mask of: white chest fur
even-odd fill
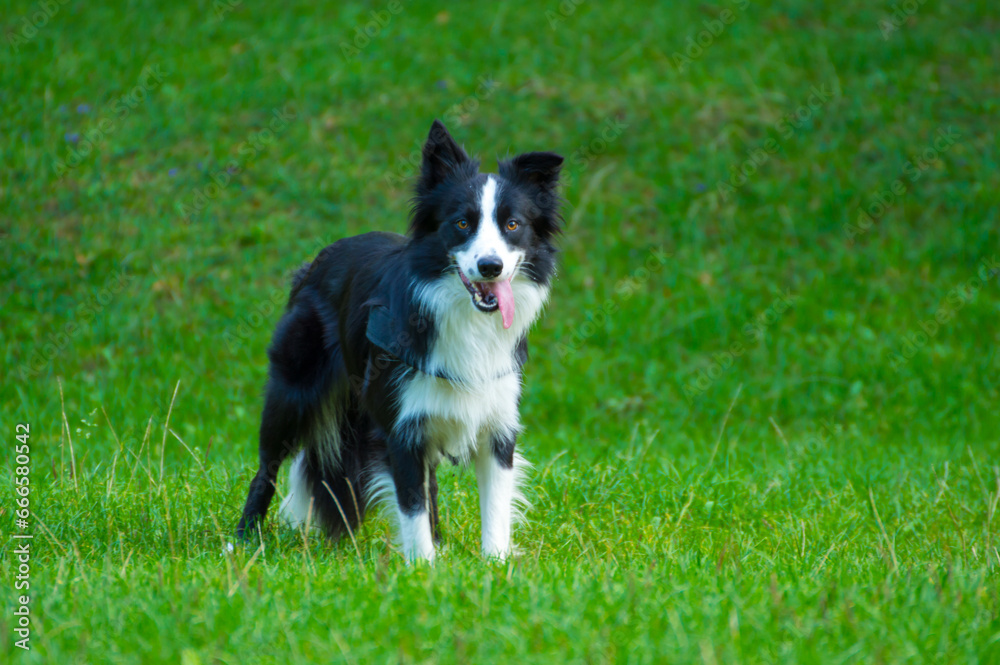
[[[400,419],[426,417],[425,433],[433,451],[467,461],[474,453],[483,437],[494,432],[516,432],[519,427],[518,406],[521,386],[514,356],[515,347],[539,315],[549,291],[522,276],[515,276],[512,285],[515,301],[514,324],[505,330],[499,312],[488,314],[476,310],[457,276],[453,276],[417,287],[416,296],[434,322],[436,334],[428,359],[428,370],[457,378],[457,383],[416,371],[408,377],[402,391]]]
[[[435,340],[428,359],[428,370],[454,376],[472,383],[483,383],[514,370],[513,350],[540,314],[548,295],[548,289],[539,285],[520,275],[515,276],[511,283],[515,304],[514,322],[509,329],[504,329],[500,312],[482,313],[474,307],[466,290],[457,275],[452,274],[443,279],[415,287],[415,296],[424,311],[432,318],[436,331]]]
[[[423,417],[425,421],[424,431],[430,452],[467,461],[473,456],[483,438],[494,432],[514,433],[519,429],[518,404],[520,392],[520,379],[517,373],[511,373],[500,378],[472,385],[453,383],[447,380],[421,373],[409,378],[402,392],[400,421]]]

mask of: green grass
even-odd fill
[[[54,3],[57,11],[24,40],[14,39],[41,5],[17,0],[2,18],[0,109],[1,432],[13,452],[15,423],[31,423],[32,651],[14,648],[14,502],[0,503],[4,662],[607,662],[1000,663],[1000,518],[1000,284],[988,261],[1000,254],[1000,164],[997,159],[999,15],[993,3],[927,1],[884,39],[879,27],[893,3],[729,2],[712,5],[609,4],[497,3],[451,8],[407,1],[358,53],[345,58],[342,46],[385,4],[359,5],[176,3]],[[224,554],[251,477],[269,337],[286,295],[289,271],[345,234],[405,228],[412,156],[436,116],[491,169],[496,155],[546,148],[566,154],[567,232],[552,303],[534,332],[526,379],[521,448],[535,465],[528,491],[535,507],[515,536],[522,555],[505,565],[482,562],[473,474],[447,469],[441,477],[445,545],[434,568],[404,566],[381,519],[372,519],[350,540],[332,543],[270,524],[261,545]],[[870,226],[858,217],[898,180],[896,195]],[[680,58],[707,22],[717,33],[689,63]],[[913,162],[949,127],[954,138],[924,164]],[[4,497],[13,497],[14,455],[1,470]],[[91,136],[96,145],[72,168],[61,167]],[[282,109],[289,119],[260,134]],[[728,7],[732,22],[712,24]]]

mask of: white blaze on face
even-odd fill
[[[496,219],[498,184],[494,176],[489,175],[481,191],[479,224],[475,234],[464,248],[455,253],[455,257],[463,273],[472,281],[485,281],[478,268],[478,260],[496,255],[502,262],[503,266],[500,276],[489,281],[507,281],[511,279],[515,268],[523,257],[524,252],[510,247],[500,230],[500,222]]]
[[[455,256],[467,289],[471,292],[477,307],[484,308],[479,303],[494,303],[501,314],[503,327],[508,330],[514,322],[515,304],[511,281],[518,266],[524,255],[524,251],[512,249],[501,232],[497,212],[497,180],[489,174],[480,193],[480,219],[475,234]],[[479,265],[489,263],[492,271],[500,266],[500,275],[484,275]]]

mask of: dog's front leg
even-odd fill
[[[484,556],[504,560],[512,553],[511,532],[516,484],[514,464],[515,434],[511,433],[495,434],[489,436],[487,445],[480,445],[476,461],[476,472],[479,490],[482,528],[482,547]]]
[[[404,556],[408,562],[421,558],[433,563],[435,552],[431,519],[432,506],[431,501],[430,472],[426,458],[422,422],[411,422],[399,427],[396,435],[390,436],[388,441],[389,459],[396,498],[401,542]]]

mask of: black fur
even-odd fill
[[[322,250],[315,260],[295,273],[288,304],[268,349],[270,367],[260,431],[258,471],[251,484],[237,533],[243,539],[260,527],[275,492],[276,475],[283,461],[300,449],[305,449],[304,470],[315,502],[313,522],[322,525],[332,536],[357,527],[364,518],[370,468],[381,466],[391,470],[401,511],[412,511],[430,505],[434,533],[437,537],[437,485],[433,464],[428,464],[424,421],[398,422],[400,380],[414,369],[401,358],[420,359],[428,355],[437,333],[434,318],[420,311],[413,298],[413,284],[457,278],[450,251],[467,240],[451,221],[462,216],[474,227],[480,223],[476,195],[486,176],[478,173],[478,162],[471,159],[436,120],[425,145],[408,236],[375,232],[341,240]],[[499,174],[506,184],[499,198],[497,220],[515,214],[527,221],[511,240],[526,252],[524,273],[537,284],[547,285],[554,271],[556,251],[551,239],[560,230],[559,201],[556,188],[562,158],[551,153],[528,153],[499,164]],[[367,329],[374,309],[388,317],[399,348],[385,349],[371,343]],[[513,464],[514,437],[493,438],[493,453],[507,469]],[[330,413],[338,413],[339,452],[331,454]],[[527,355],[527,341],[521,338],[517,353]]]

